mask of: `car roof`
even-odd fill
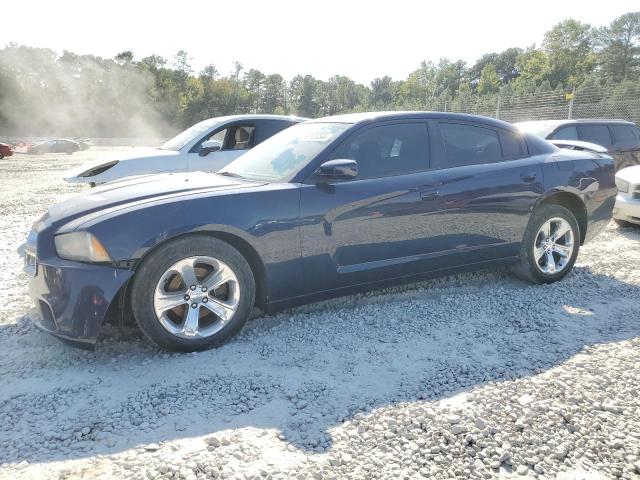
[[[515,125],[542,125],[550,127],[554,127],[563,125],[578,124],[604,123],[609,124],[617,124],[634,125],[633,122],[621,119],[600,119],[595,118],[591,119],[568,119],[542,120],[530,121],[516,122]]]
[[[310,121],[316,123],[348,123],[352,124],[367,123],[374,121],[387,120],[429,119],[435,119],[456,120],[477,123],[481,123],[492,126],[512,130],[515,128],[512,124],[493,118],[484,116],[460,113],[424,111],[381,111],[379,112],[373,112],[355,113],[331,116],[316,119]]]
[[[223,122],[241,120],[275,120],[295,122],[301,122],[309,120],[309,118],[302,117],[290,115],[290,116],[283,115],[265,114],[241,114],[239,115],[232,115],[219,117],[215,117],[204,120],[205,121],[219,122]]]

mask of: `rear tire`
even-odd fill
[[[522,241],[518,264],[512,267],[513,273],[521,279],[537,284],[552,283],[561,279],[571,271],[578,255],[580,244],[580,233],[579,226],[575,217],[568,209],[559,205],[549,204],[536,209],[531,216]]]
[[[246,322],[253,308],[255,299],[255,282],[252,270],[245,258],[234,248],[221,240],[204,235],[195,235],[178,239],[162,245],[147,256],[139,267],[134,277],[131,292],[131,301],[135,319],[143,333],[154,343],[163,348],[174,351],[185,352],[204,350],[220,346],[239,332]]]

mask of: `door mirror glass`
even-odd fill
[[[331,160],[324,163],[317,169],[315,173],[317,177],[329,180],[334,179],[350,179],[355,178],[358,174],[358,164],[355,160],[347,159],[334,159],[336,160]]]
[[[205,156],[213,152],[220,150],[223,144],[219,141],[214,139],[209,139],[202,143],[199,153],[200,156]]]

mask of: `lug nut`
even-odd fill
[[[197,306],[197,302],[196,304],[195,302],[191,304],[192,309],[193,308],[196,308]]]
[[[195,290],[196,288],[196,286],[195,285],[191,285],[190,288],[191,290]]]
[[[184,295],[184,300],[187,301],[191,300],[190,299],[190,296],[187,294]]]
[[[206,292],[207,291],[207,287],[205,286],[204,285],[201,289],[202,292]]]
[[[208,298],[206,297],[205,296],[202,300],[203,303],[207,303],[208,302]]]

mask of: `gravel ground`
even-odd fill
[[[640,474],[640,229],[616,227],[613,223],[593,242],[582,249],[575,270],[564,281],[550,286],[529,286],[501,271],[458,276],[326,302],[254,319],[233,342],[217,350],[187,355],[167,354],[151,346],[137,330],[123,331],[109,326],[95,353],[73,349],[36,330],[29,322],[30,303],[17,251],[32,224],[56,198],[81,190],[62,183],[62,170],[103,152],[93,150],[72,156],[14,157],[0,161],[3,184],[0,199],[0,478],[142,478],[449,478],[535,477],[540,478],[638,478]]]

